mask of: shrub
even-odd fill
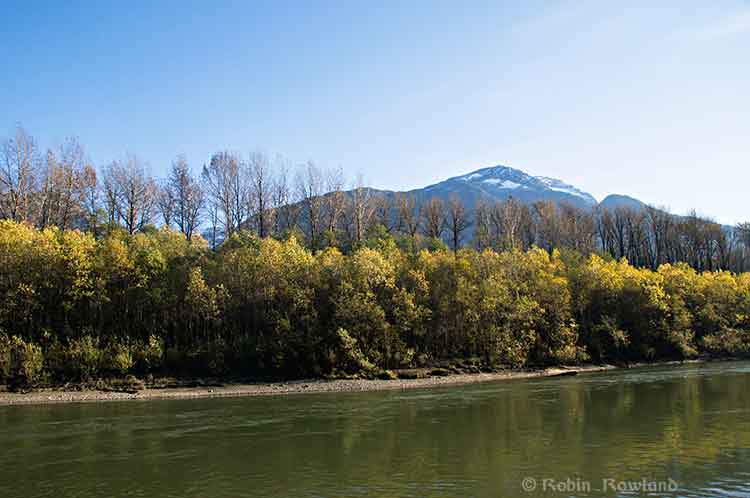
[[[103,352],[101,356],[101,361],[100,370],[103,372],[110,372],[116,374],[126,374],[134,365],[134,357],[129,346],[125,343],[118,341],[112,341]]]
[[[70,378],[81,380],[85,380],[90,379],[99,373],[102,355],[98,340],[89,335],[77,339],[71,340],[65,350],[65,355],[66,364],[65,373]]]
[[[351,374],[362,372],[368,374],[374,370],[374,366],[361,351],[356,340],[350,336],[347,330],[340,328],[337,330],[338,342],[336,352],[336,364],[345,372]]]
[[[702,342],[703,347],[708,353],[719,355],[742,355],[750,352],[750,333],[739,330],[726,328],[717,333],[709,335],[703,337]]]
[[[164,351],[164,344],[163,340],[151,334],[146,344],[139,344],[133,347],[133,361],[135,369],[142,373],[158,371],[162,368],[165,356]]]
[[[42,380],[44,363],[41,349],[38,345],[26,342],[17,336],[10,337],[4,334],[0,334],[0,381],[9,385],[16,385],[25,386],[32,385]]]

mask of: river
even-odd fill
[[[291,497],[389,497],[684,496],[689,497],[750,496],[750,362],[730,362],[642,368],[558,378],[503,381],[467,386],[393,392],[311,394],[271,397],[0,407],[0,495],[4,497]]]

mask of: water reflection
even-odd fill
[[[675,479],[681,488],[673,496],[750,496],[750,362],[637,370],[566,378],[507,382],[423,391],[304,395],[286,397],[12,407],[0,408],[0,496],[204,496],[225,497],[248,496],[564,496],[539,489],[526,493],[521,488],[522,479],[583,479],[598,487],[604,478],[626,481]]]

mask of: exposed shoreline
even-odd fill
[[[305,380],[235,384],[228,384],[216,387],[187,387],[149,388],[132,393],[93,390],[69,391],[51,388],[36,390],[28,393],[0,392],[0,406],[123,401],[171,400],[234,397],[267,396],[312,393],[341,392],[358,392],[414,389],[444,386],[456,386],[504,380],[540,378],[617,370],[623,368],[611,365],[585,365],[566,367],[554,367],[532,370],[512,370],[489,373],[455,374],[443,377],[430,377],[414,379],[380,380],[351,379],[333,380],[311,379]],[[651,365],[662,366],[673,364],[700,363],[706,360],[689,360],[684,362],[674,361],[632,365],[634,367]]]

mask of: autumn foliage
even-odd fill
[[[690,358],[700,354],[733,355],[747,353],[750,347],[750,275],[722,271],[700,273],[683,264],[662,265],[655,272],[604,256],[535,248],[524,252],[462,249],[454,254],[440,245],[420,250],[378,230],[349,252],[330,247],[313,253],[292,236],[284,240],[262,239],[247,231],[236,231],[214,251],[197,235],[190,242],[179,231],[148,229],[132,235],[118,228],[98,237],[77,230],[41,229],[7,220],[0,224],[0,383],[34,384],[112,376],[156,374],[251,377],[268,376],[374,375],[388,369],[425,366],[444,360],[470,359],[489,366],[520,366]]]

